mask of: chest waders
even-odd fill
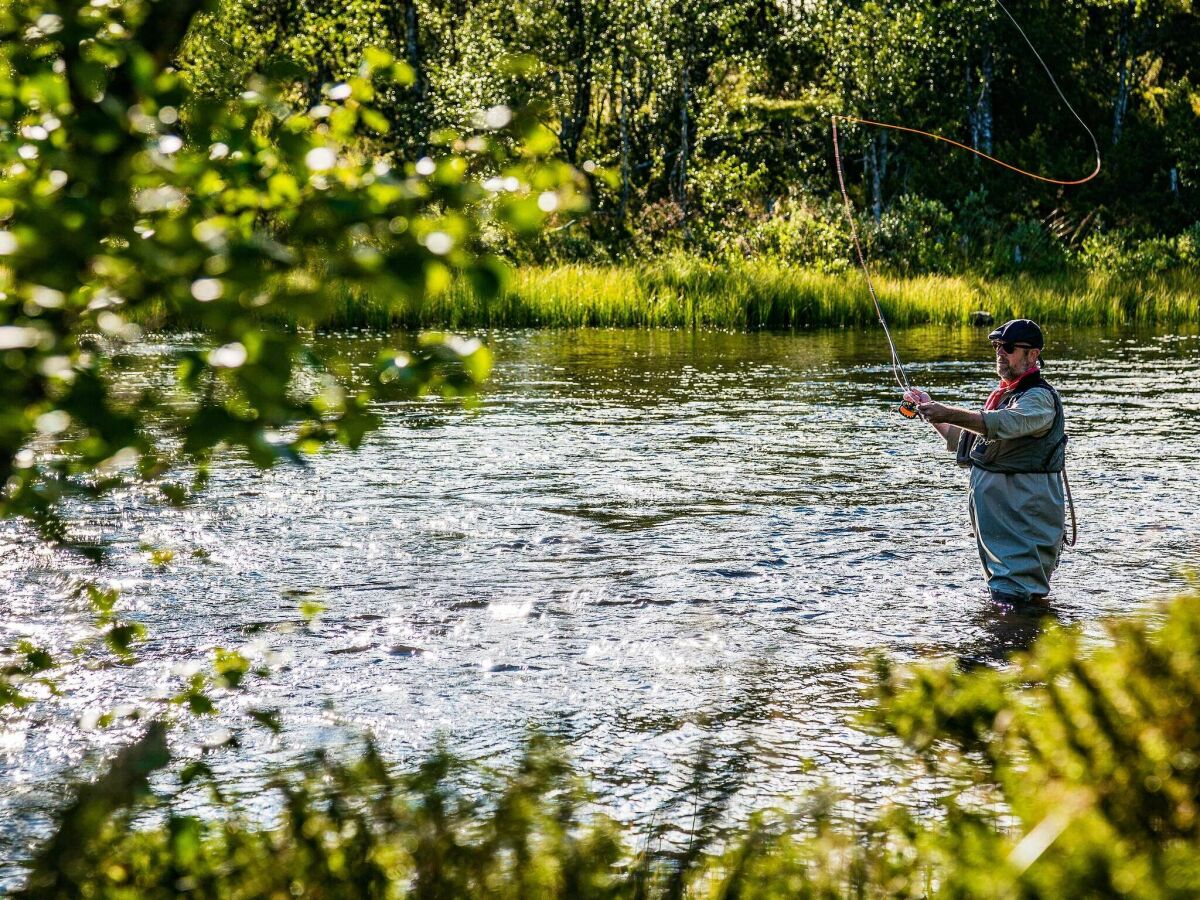
[[[1039,373],[1037,377],[1006,395],[998,409],[1013,407],[1026,392],[1038,388],[1049,391],[1054,401],[1055,413],[1051,426],[1043,435],[991,441],[965,429],[960,433],[956,456],[958,464],[965,467],[974,467],[997,474],[1039,473],[1060,475],[1071,517],[1071,537],[1068,541],[1064,532],[1063,544],[1074,548],[1077,541],[1077,520],[1065,465],[1065,452],[1068,439],[1065,429],[1065,417],[1061,399],[1056,391]]]

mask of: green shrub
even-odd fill
[[[689,192],[688,229],[691,247],[716,254],[738,250],[746,224],[761,216],[761,206],[758,200],[765,192],[766,171],[761,167],[753,168],[745,161],[729,156],[721,156],[713,160],[707,161],[693,172]]]
[[[747,234],[743,244],[744,255],[757,258],[774,259],[787,264],[812,269],[824,273],[845,272],[852,264],[852,251],[845,221],[840,210],[832,208],[818,209],[804,203],[789,199],[780,202],[772,216],[754,224]]]
[[[1093,233],[1083,240],[1079,261],[1087,270],[1136,276],[1145,276],[1200,264],[1200,222],[1178,235],[1169,237],[1157,236],[1139,240],[1127,232],[1115,231]]]
[[[957,255],[954,243],[955,223],[951,212],[939,201],[905,194],[884,211],[877,226],[869,232],[870,255],[881,264],[897,272],[905,274],[945,274],[953,269]]]
[[[1188,266],[1200,266],[1200,222],[1197,222],[1178,236],[1178,255],[1182,264]]]
[[[554,745],[535,735],[513,771],[480,781],[446,753],[436,753],[411,775],[395,775],[371,747],[348,763],[322,754],[272,779],[254,814],[226,799],[203,761],[170,769],[163,731],[155,725],[94,783],[83,786],[59,817],[56,832],[33,857],[23,896],[34,897],[333,897],[927,897],[1196,897],[1200,882],[1200,592],[1170,603],[1158,625],[1149,617],[1112,622],[1107,645],[1095,650],[1077,631],[1055,628],[1006,668],[963,671],[952,661],[899,669],[880,658],[866,720],[907,748],[895,761],[944,785],[936,813],[916,816],[902,802],[852,823],[834,814],[833,794],[811,794],[790,814],[762,810],[744,826],[722,834],[712,827],[720,810],[708,809],[684,850],[669,850],[595,812],[595,800]],[[157,770],[156,783],[175,787],[151,792],[148,777]],[[264,797],[276,812],[264,819]]]
[[[1036,219],[1024,219],[1008,230],[994,246],[992,257],[992,272],[1009,274],[1021,272],[1036,274],[1045,274],[1065,271],[1068,266],[1068,254],[1066,246],[1049,231],[1045,224]]]
[[[882,664],[874,718],[888,731],[904,740],[928,770],[966,785],[945,800],[946,821],[928,832],[936,841],[936,882],[946,894],[973,896],[1083,896],[1188,897],[1200,891],[1200,649],[1200,593],[1194,592],[1173,602],[1159,626],[1146,619],[1120,620],[1108,624],[1109,645],[1091,652],[1077,631],[1054,629],[1010,670],[961,673],[948,664],[901,672]],[[1015,817],[1015,828],[1003,826],[1006,815]]]
[[[630,219],[631,242],[635,254],[669,254],[681,251],[684,245],[683,225],[685,218],[684,209],[672,199],[662,199],[657,201],[641,204]]]

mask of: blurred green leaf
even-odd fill
[[[250,662],[239,651],[228,651],[218,647],[214,652],[214,670],[217,682],[220,686],[230,690],[240,688],[243,680],[250,668]]]

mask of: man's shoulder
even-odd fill
[[[1014,407],[1019,407],[1026,410],[1053,410],[1059,402],[1058,393],[1049,383],[1042,381],[1015,394],[1008,405]]]

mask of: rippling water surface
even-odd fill
[[[717,754],[719,775],[738,787],[734,810],[778,800],[821,777],[868,796],[887,789],[879,742],[854,726],[865,658],[874,647],[908,659],[937,653],[985,663],[1029,638],[1029,622],[1000,614],[986,600],[965,512],[965,478],[929,427],[899,418],[884,345],[878,333],[752,334],[591,331],[495,333],[487,337],[498,357],[494,379],[479,410],[466,411],[434,401],[381,408],[385,423],[357,454],[338,450],[266,474],[233,457],[220,466],[200,503],[171,511],[131,493],[82,512],[84,524],[113,540],[116,552],[98,576],[115,583],[152,638],[133,668],[71,671],[61,699],[9,717],[0,736],[0,818],[10,860],[41,826],[41,810],[83,759],[126,736],[79,732],[74,721],[145,697],[206,648],[252,645],[280,653],[275,673],[253,700],[280,707],[288,730],[280,741],[254,746],[254,759],[274,759],[369,731],[392,758],[410,765],[440,739],[466,757],[506,760],[532,724],[563,738],[614,814],[642,820],[684,782],[702,744]],[[1056,615],[1087,626],[1181,587],[1186,567],[1200,561],[1195,466],[1200,426],[1200,337],[1185,335],[1058,330],[1048,349],[1048,377],[1062,389],[1070,423],[1069,469],[1082,528],[1078,548],[1067,553],[1053,585]],[[9,525],[0,530],[4,638],[30,634],[64,649],[88,619],[65,595],[69,577],[88,573],[78,559],[39,550],[26,533]],[[898,336],[914,381],[950,403],[979,405],[995,380],[982,331],[921,329]],[[368,363],[383,344],[380,337],[323,338],[350,359]],[[169,567],[147,565],[145,546],[174,549]],[[317,598],[328,610],[306,628],[298,606]]]

